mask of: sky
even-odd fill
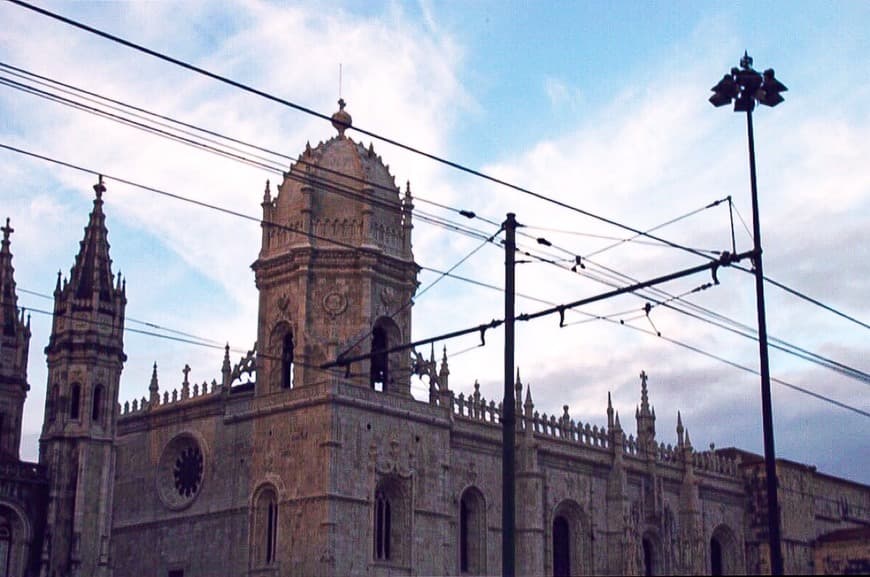
[[[758,71],[772,67],[788,89],[783,105],[754,113],[765,275],[866,324],[870,319],[870,169],[866,149],[870,130],[870,35],[870,5],[865,2],[702,3],[480,2],[116,2],[38,3],[48,9],[330,116],[341,93],[355,125],[628,227],[646,231],[675,219],[654,234],[702,251],[732,250],[732,224],[738,252],[753,246],[745,116],[707,103],[711,88],[748,50]],[[119,183],[117,177],[258,217],[265,182],[281,176],[0,85],[0,142],[107,174],[105,204],[114,270],[127,280],[127,326],[180,337],[165,328],[233,346],[234,361],[256,340],[257,296],[250,264],[258,257],[260,225]],[[564,328],[554,316],[517,324],[516,363],[538,409],[603,426],[608,392],[627,432],[633,434],[641,371],[647,372],[658,440],[674,444],[678,409],[697,449],[734,446],[762,453],[760,377],[733,365],[758,369],[757,342],[658,304],[648,295],[624,295],[567,314]],[[0,62],[294,157],[336,133],[329,122],[236,89],[5,2],[0,7]],[[419,210],[494,234],[509,211],[518,215],[521,249],[565,260],[564,267],[525,261],[517,266],[518,314],[603,293],[613,287],[599,282],[611,270],[642,281],[704,262],[695,254],[637,239],[597,253],[632,232],[460,171],[352,130],[347,134],[381,154],[399,184],[409,181]],[[48,343],[50,299],[59,269],[68,275],[92,205],[94,175],[0,149],[0,217],[10,217],[19,305],[31,310],[33,330],[21,457],[36,461],[46,388],[44,346]],[[870,419],[774,382],[773,413],[777,456],[814,465],[825,472],[870,484]],[[769,285],[765,289],[769,336],[863,372],[870,372],[868,328]],[[152,366],[156,361],[162,390],[180,387],[185,363],[194,382],[219,378],[222,350],[129,332],[119,401],[146,396]],[[420,339],[502,318],[502,292],[446,277],[415,299],[412,338]],[[662,286],[683,310],[695,304],[754,331],[756,320],[754,276],[732,268],[718,271],[719,286],[689,293],[712,279],[708,272]],[[468,394],[477,380],[485,398],[501,400],[504,340],[500,329],[488,332],[483,348],[475,335],[438,344],[448,350],[451,389]],[[772,348],[772,377],[869,412],[868,383]],[[440,278],[426,268],[445,270],[479,247],[481,241],[417,220],[413,240],[422,289]],[[488,244],[453,271],[462,277],[501,287],[504,282],[504,251]],[[474,212],[485,219],[468,220],[424,201]],[[586,277],[567,270],[576,254],[584,258]],[[426,383],[414,381],[414,394],[425,398]]]

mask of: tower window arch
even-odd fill
[[[80,417],[81,386],[79,383],[78,383],[73,383],[71,388],[70,403],[70,412],[69,410],[70,419],[74,420],[78,420]]]
[[[284,335],[281,346],[281,382],[282,388],[292,388],[294,379],[294,343],[292,331],[288,330]]]
[[[92,406],[92,410],[91,415],[92,421],[99,421],[101,417],[103,400],[103,386],[99,384],[95,386],[93,393]]]
[[[371,344],[370,375],[370,387],[376,390],[388,391],[394,380],[392,373],[393,365],[391,355],[387,351],[398,343],[400,339],[400,333],[395,321],[388,317],[379,317],[372,328]]]

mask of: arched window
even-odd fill
[[[372,388],[377,389],[379,385],[382,390],[386,389],[385,385],[388,381],[389,373],[389,368],[388,355],[386,351],[388,347],[388,341],[386,331],[381,327],[374,327],[372,334],[372,340],[370,382]]]
[[[277,538],[279,519],[279,511],[276,491],[273,487],[269,486],[260,490],[256,497],[254,504],[253,528],[252,533],[254,537],[253,549],[255,558],[254,566],[268,566],[275,563],[277,556]]]
[[[390,500],[383,490],[378,490],[375,496],[375,524],[374,531],[375,535],[374,546],[374,556],[376,560],[390,560],[391,547],[392,515]]]
[[[96,385],[94,389],[93,395],[92,406],[92,421],[99,421],[101,414],[101,410],[103,399],[103,385]]]
[[[283,338],[281,352],[281,383],[283,388],[292,388],[293,384],[294,358],[294,342],[292,332],[288,331]]]
[[[396,353],[391,354],[387,352],[389,348],[396,345],[400,340],[400,331],[394,320],[388,317],[379,317],[372,328],[372,337],[370,367],[370,387],[376,390],[389,391],[394,380],[392,372],[398,359]]]
[[[459,566],[461,574],[472,575],[481,575],[486,573],[486,539],[485,503],[481,492],[473,487],[469,487],[463,493],[460,500],[459,523]]]
[[[409,501],[410,489],[408,480],[393,476],[385,476],[377,485],[374,493],[373,528],[372,540],[373,550],[373,559],[378,562],[404,566],[410,563],[410,547],[412,532],[410,509],[408,505]]]
[[[73,383],[71,388],[70,407],[70,419],[74,420],[78,420],[80,416],[80,409],[81,387],[79,383]]]

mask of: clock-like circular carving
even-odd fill
[[[342,294],[338,292],[329,292],[323,299],[323,308],[330,316],[334,317],[339,315],[345,311],[347,307],[347,298]]]
[[[178,510],[184,509],[192,504],[201,491],[204,479],[205,469],[205,451],[201,442],[190,433],[182,433],[171,440],[164,448],[158,465],[157,478],[157,488],[159,496],[165,505],[171,509]]]

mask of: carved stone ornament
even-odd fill
[[[386,287],[381,290],[380,294],[380,298],[383,304],[387,306],[391,306],[395,303],[397,298],[396,291],[390,287]]]
[[[344,312],[347,308],[348,304],[346,296],[338,292],[330,292],[324,296],[322,303],[323,309],[331,318],[335,318]]]
[[[278,309],[283,312],[286,312],[289,304],[289,297],[285,294],[281,294],[278,298],[276,302]]]

